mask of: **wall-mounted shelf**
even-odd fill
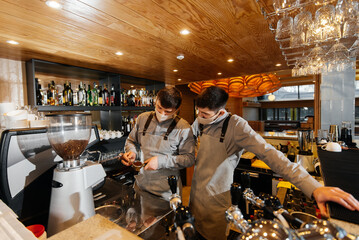
[[[253,108],[260,108],[261,107],[261,103],[253,102],[243,102],[243,107],[247,107],[250,108],[248,107]]]
[[[37,105],[38,111],[42,112],[53,111],[111,111],[142,111],[140,112],[146,111],[150,111],[154,110],[154,107],[131,107],[125,106],[127,107],[119,106],[38,106]]]

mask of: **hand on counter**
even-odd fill
[[[136,153],[129,151],[131,152],[127,152],[123,154],[121,158],[121,162],[125,165],[128,166],[132,165],[132,164],[136,158]]]
[[[153,157],[152,157],[148,159],[144,162],[146,164],[144,168],[144,170],[157,170],[158,168],[158,158],[159,157],[155,156]]]
[[[345,207],[350,210],[355,211],[359,211],[359,201],[356,199],[350,194],[336,187],[319,187],[313,191],[313,196],[315,199],[322,215],[326,217],[329,217],[327,209],[325,204],[329,201],[335,202]]]

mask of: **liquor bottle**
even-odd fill
[[[68,97],[67,92],[68,86],[66,82],[64,85],[64,89],[62,94],[63,100],[63,105],[67,106],[68,104]]]
[[[44,89],[40,92],[42,92],[43,99],[42,100],[42,105],[47,105],[47,90]]]
[[[47,94],[47,105],[50,105],[52,97],[51,89],[51,85],[52,84],[48,83]]]
[[[50,84],[51,90],[50,88],[51,93],[51,97],[52,97],[50,100],[50,105],[54,106],[59,104],[57,103],[56,105],[57,100],[56,102],[57,98],[57,95],[54,81],[51,81],[51,86]]]
[[[93,106],[97,106],[99,105],[98,102],[98,91],[96,82],[94,82],[94,88],[92,90],[92,96]]]
[[[78,90],[80,89],[76,88],[73,92],[73,105],[76,106],[78,105]]]
[[[88,85],[87,96],[87,106],[93,106],[92,93],[90,84]]]
[[[80,82],[78,94],[78,102],[79,106],[86,106],[86,89],[85,91],[84,86],[82,82]]]
[[[115,105],[117,106],[121,106],[121,91],[120,86],[118,83],[117,88],[115,92]]]
[[[127,106],[127,91],[124,89],[122,89],[121,94],[121,106]]]
[[[107,85],[105,84],[104,83],[103,98],[104,106],[110,106],[110,95],[107,89]]]
[[[41,84],[38,83],[38,79],[36,78],[35,77],[36,89],[36,105],[42,105],[42,101],[43,97],[42,98]]]
[[[104,105],[103,98],[103,93],[102,88],[103,87],[99,86],[98,95],[98,102],[99,106],[103,106]]]
[[[130,106],[135,106],[135,95],[133,94],[133,90],[129,90],[127,96],[127,105]]]
[[[115,106],[115,100],[116,94],[114,86],[114,84],[111,85],[110,98],[110,104],[111,106]]]
[[[68,106],[73,106],[73,91],[71,87],[71,83],[70,82],[67,90],[67,91]]]
[[[134,96],[135,94],[135,107],[140,107],[141,105],[140,106],[141,103],[140,94],[139,90],[134,90],[135,92]]]

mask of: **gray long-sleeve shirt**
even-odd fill
[[[322,185],[314,179],[303,167],[296,163],[292,163],[285,157],[283,153],[275,149],[272,145],[268,144],[265,140],[250,127],[247,121],[237,115],[233,115],[230,119],[225,137],[225,144],[227,153],[231,160],[236,162],[233,164],[238,164],[240,157],[245,149],[248,151],[252,152],[262,160],[275,172],[279,174],[287,180],[291,182],[303,191],[306,196],[311,197],[313,191]],[[222,126],[225,118],[229,115],[225,113],[212,124],[204,126],[203,132],[209,135],[220,138]],[[196,135],[199,131],[199,127],[197,119],[192,125],[193,131]],[[200,146],[200,148],[209,148],[212,146]]]
[[[171,150],[176,154],[168,155],[158,155],[158,169],[170,168],[173,169],[180,169],[188,167],[194,165],[195,159],[195,144],[191,127],[185,119],[181,118],[176,125],[176,126],[168,137],[168,140],[171,146]],[[145,145],[146,142],[141,141],[142,133],[146,122],[151,112],[146,112],[139,115],[137,119],[134,127],[126,140],[125,149],[126,152],[130,151],[135,152],[137,156],[139,154],[136,148],[136,144]],[[168,128],[173,120],[173,118],[159,123],[154,115],[146,132],[152,134],[160,136],[164,136]],[[150,156],[144,156],[146,161]]]

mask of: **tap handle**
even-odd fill
[[[241,198],[242,196],[242,189],[240,184],[236,183],[232,183],[230,191],[231,191],[232,206],[233,205],[237,205],[238,207]]]
[[[177,188],[177,181],[176,176],[172,175],[168,177],[168,183],[170,187],[172,194],[176,194]]]
[[[251,181],[250,178],[250,173],[248,172],[242,172],[241,175],[241,184],[243,188],[243,189],[250,188]]]

